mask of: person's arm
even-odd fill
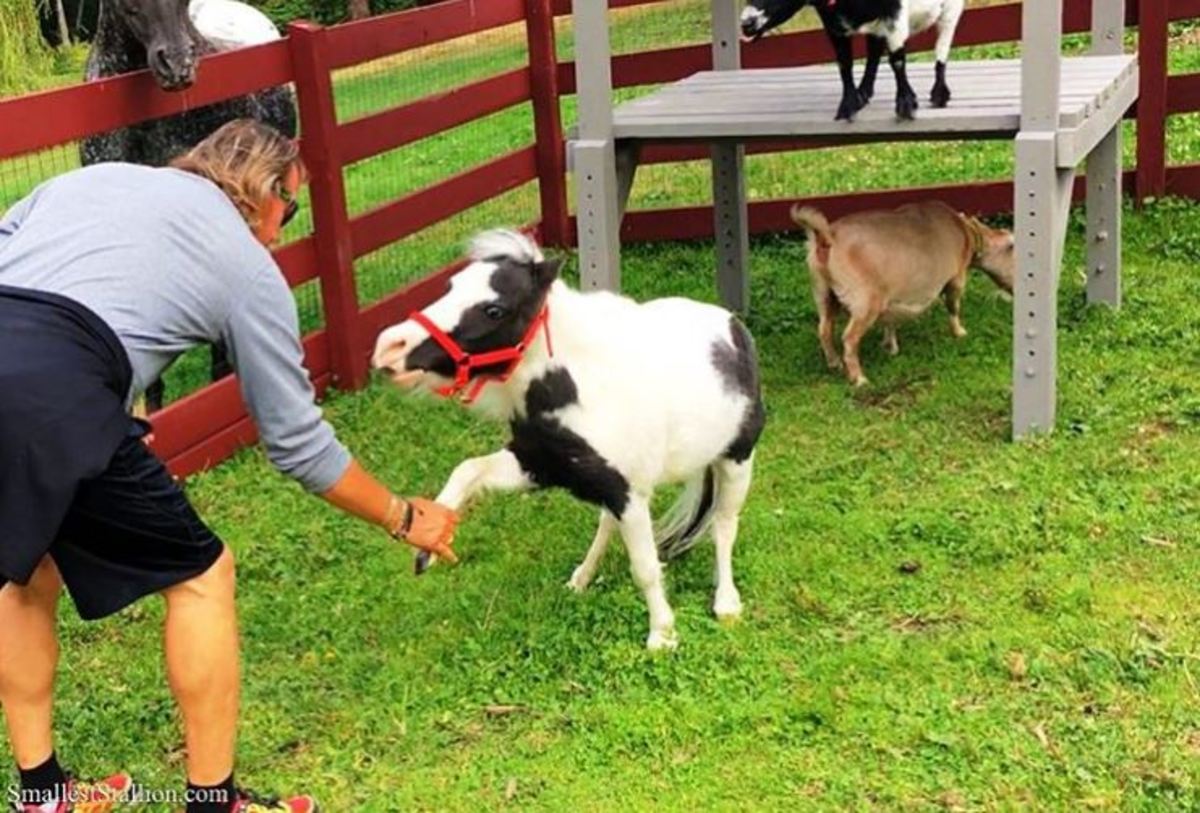
[[[303,366],[303,353],[294,298],[272,260],[264,258],[272,266],[260,270],[245,289],[235,293],[223,337],[238,375],[245,401],[273,465],[337,507],[381,527],[414,546],[454,560],[448,546],[457,520],[453,512],[427,500],[397,498],[353,461],[322,416],[307,372]]]
[[[458,561],[450,546],[458,519],[457,514],[434,502],[419,498],[401,498],[394,495],[355,461],[351,462],[346,472],[331,489],[321,494],[324,499],[341,510],[384,528],[391,535],[453,563]]]

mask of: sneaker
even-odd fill
[[[244,789],[237,789],[237,799],[230,813],[319,813],[319,808],[314,798],[306,795],[283,800],[271,797],[260,796]]]
[[[128,774],[122,773],[97,782],[84,782],[68,777],[66,800],[45,803],[40,805],[31,804],[13,806],[14,813],[107,813],[124,800],[132,788],[132,779]]]

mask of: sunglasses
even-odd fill
[[[298,213],[300,207],[296,197],[284,187],[283,183],[276,183],[275,193],[280,200],[284,202],[285,208],[281,223],[281,228],[286,227],[295,217]]]

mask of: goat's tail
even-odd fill
[[[833,238],[829,221],[822,212],[812,207],[797,205],[791,207],[790,214],[793,221],[807,230],[810,241],[815,238],[819,245],[828,248],[832,243]]]
[[[678,499],[655,524],[654,532],[660,559],[667,560],[678,558],[693,548],[712,525],[716,493],[714,468],[710,465],[687,481]]]

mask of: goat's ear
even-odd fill
[[[535,281],[539,287],[547,287],[557,279],[564,261],[560,258],[553,258],[534,264],[533,273]]]

